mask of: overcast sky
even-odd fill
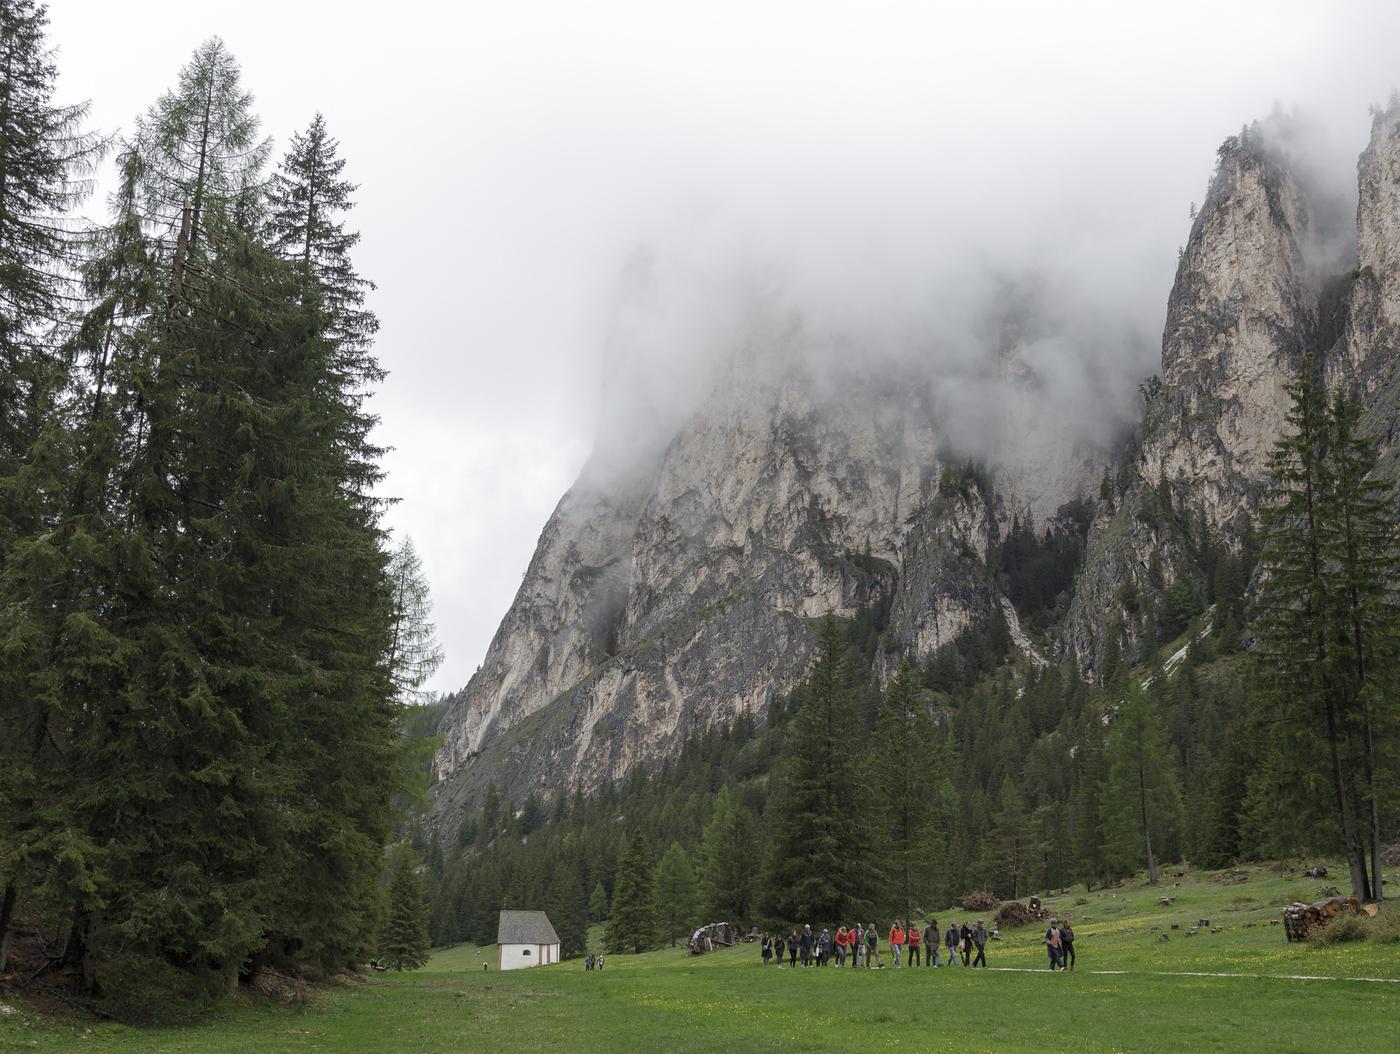
[[[358,194],[359,269],[380,286],[371,303],[383,322],[377,351],[391,375],[375,404],[382,418],[395,530],[413,535],[427,565],[446,662],[430,687],[454,690],[474,671],[516,589],[546,518],[587,457],[599,415],[605,340],[623,266],[639,245],[712,261],[739,246],[787,262],[825,296],[879,306],[945,280],[974,255],[1006,267],[1024,259],[1067,271],[1084,296],[1158,334],[1190,202],[1201,201],[1219,141],[1279,102],[1309,111],[1329,138],[1327,163],[1345,175],[1367,138],[1367,103],[1382,102],[1400,79],[1400,5],[1392,2],[955,3],[689,2],[321,2],[317,0],[49,0],[64,101],[90,97],[95,126],[120,132],[168,86],[201,39],[217,33],[230,45],[278,148],[319,109],[339,140]]]

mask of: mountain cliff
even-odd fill
[[[1101,666],[1109,636],[1131,656],[1149,631],[1141,615],[1181,582],[1203,597],[1198,556],[1207,536],[1238,548],[1259,505],[1286,407],[1285,387],[1303,355],[1323,354],[1330,379],[1366,393],[1370,426],[1391,441],[1399,401],[1392,369],[1400,316],[1400,108],[1378,114],[1361,160],[1354,243],[1346,236],[1338,268],[1333,214],[1276,128],[1258,124],[1224,143],[1206,201],[1196,216],[1168,299],[1160,378],[1148,383],[1142,422],[1118,453],[1078,431],[1040,395],[1041,378],[1024,358],[1037,335],[1005,319],[974,369],[997,414],[975,443],[966,442],[965,387],[907,360],[889,363],[819,339],[793,320],[761,327],[728,359],[653,456],[625,460],[596,456],[554,512],[480,670],[445,709],[436,764],[438,807],[449,816],[493,781],[518,801],[526,789],[587,788],[677,750],[688,733],[765,709],[800,680],[809,662],[814,619],[877,607],[884,613],[884,667],[909,654],[923,660],[965,632],[1005,613],[1014,640],[1029,653],[997,556],[1016,524],[1050,528],[1067,501],[1099,496],[1082,568],[1036,647],[1073,658],[1091,673]]]

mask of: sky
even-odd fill
[[[1075,303],[1080,322],[1130,334],[1109,371],[1123,390],[1153,369],[1171,277],[1222,139],[1279,105],[1304,111],[1318,131],[1319,167],[1346,181],[1369,130],[1368,108],[1400,85],[1400,5],[1388,2],[961,3],[795,2],[543,2],[50,0],[50,36],[58,51],[60,101],[90,99],[92,125],[119,134],[166,88],[203,38],[224,37],[278,149],[320,110],[358,187],[359,270],[378,284],[370,305],[382,318],[377,351],[390,376],[372,404],[381,418],[392,529],[413,536],[429,576],[445,663],[428,687],[451,692],[470,678],[519,584],[542,527],[612,416],[634,413],[641,386],[625,401],[603,393],[622,369],[610,342],[629,267],[641,252],[664,260],[672,297],[687,308],[650,334],[658,363],[704,354],[710,313],[723,313],[727,276],[761,265],[804,305],[842,320],[917,319],[920,334],[934,334],[973,276],[1034,270]]]

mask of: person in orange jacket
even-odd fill
[[[908,965],[913,966],[920,965],[920,956],[921,934],[917,924],[911,922],[906,931],[906,937]]]
[[[889,941],[894,968],[900,968],[902,950],[905,943],[906,933],[897,920],[892,925],[889,936]]]

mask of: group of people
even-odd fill
[[[1074,932],[1072,927],[1068,922],[1060,923],[1053,918],[1044,941],[1046,945],[1052,971],[1073,971],[1075,966]]]
[[[765,967],[775,960],[781,970],[786,955],[790,968],[803,967],[828,966],[861,968],[884,968],[878,931],[872,922],[867,925],[840,926],[834,935],[825,927],[817,935],[809,924],[784,936],[780,933],[763,935],[760,942],[761,959]],[[947,965],[969,967],[986,966],[985,950],[988,937],[984,922],[951,924],[941,932],[937,921],[929,919],[922,929],[912,920],[906,925],[896,920],[889,930],[887,943],[893,967],[924,965],[941,968],[940,944],[947,949]]]
[[[604,968],[604,954],[600,953],[596,954],[588,954],[584,961],[584,967],[585,971],[593,971],[595,968],[600,971]]]

